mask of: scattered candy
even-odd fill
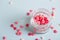
[[[57,30],[53,30],[54,33],[57,33]]]
[[[26,24],[27,29],[29,26],[29,24]]]
[[[21,31],[17,31],[16,34],[17,35],[21,35],[23,33]]]
[[[13,22],[16,24],[18,24],[18,21]]]
[[[21,25],[20,24],[20,28],[23,28],[25,26]]]
[[[31,15],[29,14],[34,10],[29,10],[29,12],[27,12],[27,16]]]
[[[21,33],[20,29],[17,29],[16,35],[22,35],[22,31]]]
[[[29,10],[29,12],[32,12],[34,10]]]
[[[14,24],[9,25],[15,30],[17,29]]]
[[[29,14],[31,13],[27,12],[27,16],[31,15]]]
[[[52,10],[55,10],[55,8],[52,8]]]
[[[29,32],[28,35],[29,36],[34,36],[34,33],[33,32]]]
[[[4,37],[3,35],[3,39],[6,39],[5,35]]]
[[[17,32],[21,30],[19,29],[17,29]]]
[[[35,40],[39,40],[37,37]]]
[[[49,21],[47,17],[38,15],[34,17],[35,22],[36,22],[41,25],[44,25],[48,23]],[[15,21],[13,25],[12,23],[10,26],[15,30],[16,30],[16,35],[21,35],[22,34],[21,30],[16,28],[14,24],[19,24],[18,23],[18,21]],[[29,36],[34,36],[34,33],[33,32],[29,32],[28,35]],[[28,17],[30,14],[29,12],[32,12],[32,10],[28,10],[30,11],[27,13]],[[26,26],[28,29],[29,25],[28,22],[25,26]],[[24,26],[22,25],[20,25],[19,28],[23,28]],[[54,33],[57,33],[57,30],[53,30]],[[54,29],[54,27],[52,26],[49,28]],[[36,32],[36,28],[34,28],[34,32]],[[3,40],[7,39],[5,38],[7,37],[3,37]],[[44,38],[42,37],[40,37],[41,40]],[[52,8],[52,10],[55,10],[55,8]],[[35,40],[39,40],[37,37]],[[51,15],[54,16],[53,12]],[[20,40],[25,40],[21,38]],[[50,40],[52,39],[47,39]]]
[[[55,28],[51,25],[50,28],[53,29]]]
[[[36,28],[33,28],[34,32],[35,34],[36,32]]]
[[[15,27],[14,24],[9,25],[12,27]]]
[[[12,28],[15,30],[18,28],[14,27]]]
[[[54,13],[53,10],[51,16],[54,16]]]
[[[6,40],[6,38],[7,37],[3,36],[3,40]]]

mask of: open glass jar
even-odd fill
[[[46,33],[48,30],[51,24],[51,13],[47,10],[43,8],[39,9],[33,12],[32,15],[30,22],[31,26],[31,27],[36,29],[35,32],[36,33]]]

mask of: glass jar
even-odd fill
[[[46,33],[48,30],[51,24],[51,13],[46,9],[43,8],[39,9],[33,12],[31,18],[30,22],[31,26],[31,28],[35,28],[35,31],[33,32],[38,33]]]

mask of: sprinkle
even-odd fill
[[[21,31],[19,30],[21,29],[17,29],[17,32]]]
[[[39,40],[37,37],[35,40]]]
[[[4,37],[3,35],[3,39],[6,39],[5,35]]]
[[[21,35],[23,33],[19,30],[21,29],[17,29],[16,35]]]
[[[55,8],[52,8],[52,10],[55,10]]]
[[[34,10],[29,10],[29,12],[32,12]]]
[[[54,27],[52,26],[49,27],[52,29],[54,29]]]
[[[20,25],[20,28],[23,28],[23,25]]]
[[[53,30],[54,33],[57,33],[57,30]]]
[[[12,28],[15,30],[18,28],[14,27]]]
[[[15,30],[17,29],[15,25],[13,24],[9,25]]]
[[[16,24],[18,24],[18,21],[13,22]]]
[[[29,14],[31,13],[27,12],[27,16],[31,15]]]
[[[3,40],[6,40],[6,38],[7,37],[3,36]]]
[[[22,33],[23,32],[20,31],[16,32],[16,35],[21,35]]]
[[[29,36],[34,36],[34,33],[33,32],[29,32],[28,35]]]
[[[52,12],[51,16],[54,16],[54,12]]]
[[[33,28],[34,32],[35,34],[36,32],[36,28]]]
[[[14,24],[9,25],[12,27],[14,27]]]
[[[29,27],[29,24],[26,24],[26,27]]]

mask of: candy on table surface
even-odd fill
[[[14,24],[18,24],[18,21],[15,21]]]
[[[55,29],[54,28],[53,33],[57,33],[57,30]]]
[[[20,25],[20,28],[24,28],[24,26],[22,25]]]
[[[29,36],[34,36],[34,33],[33,32],[29,32],[28,35]]]
[[[17,31],[16,34],[17,35],[21,35],[23,33],[21,31]]]
[[[52,9],[53,10],[55,10],[54,6]]]
[[[39,40],[37,37],[35,40]]]
[[[2,36],[4,37],[1,39],[6,40],[6,36]]]
[[[28,28],[29,26],[28,22],[25,26]]]
[[[27,12],[27,16],[31,15],[29,14],[31,13]]]

